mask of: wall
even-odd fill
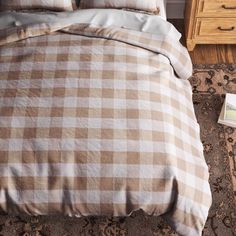
[[[167,2],[167,16],[169,19],[182,18],[184,17],[184,10],[185,0],[166,0]]]

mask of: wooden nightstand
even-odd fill
[[[187,45],[188,50],[191,51],[193,50],[196,44],[236,44],[236,0],[186,0],[185,13],[185,26]]]

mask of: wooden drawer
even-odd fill
[[[203,37],[207,39],[212,39],[217,42],[217,40],[222,38],[224,39],[228,38],[229,39],[235,39],[235,43],[236,41],[236,18],[224,18],[226,19],[217,18],[211,19],[213,18],[198,18],[197,21],[195,30],[194,35],[195,33],[195,37]]]
[[[236,0],[199,0],[198,7],[197,16],[200,17],[236,17]]]
[[[188,50],[191,51],[193,50],[196,44],[236,44],[236,0],[185,0],[185,20],[186,38],[186,42]]]

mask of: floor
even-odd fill
[[[236,45],[197,45],[194,50],[194,51],[190,52],[190,55],[194,64],[206,64],[227,63],[231,63],[236,64]],[[183,36],[181,40],[183,44],[185,44],[184,27],[184,23],[183,19],[169,19],[169,21],[175,25],[177,29],[181,32]]]

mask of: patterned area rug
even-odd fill
[[[209,167],[211,188],[213,196],[213,202],[205,228],[203,232],[203,236],[227,236],[236,235],[236,130],[232,128],[217,124],[217,120],[224,100],[224,93],[229,92],[236,93],[236,65],[195,65],[194,74],[191,80],[194,93],[193,98],[196,115],[201,128],[201,137],[204,147],[204,154]],[[5,216],[0,216],[0,236],[101,236],[171,236],[178,235],[159,217],[153,217],[145,215],[142,211],[134,212],[130,217],[116,218],[96,217],[72,218],[56,216],[52,217]]]

